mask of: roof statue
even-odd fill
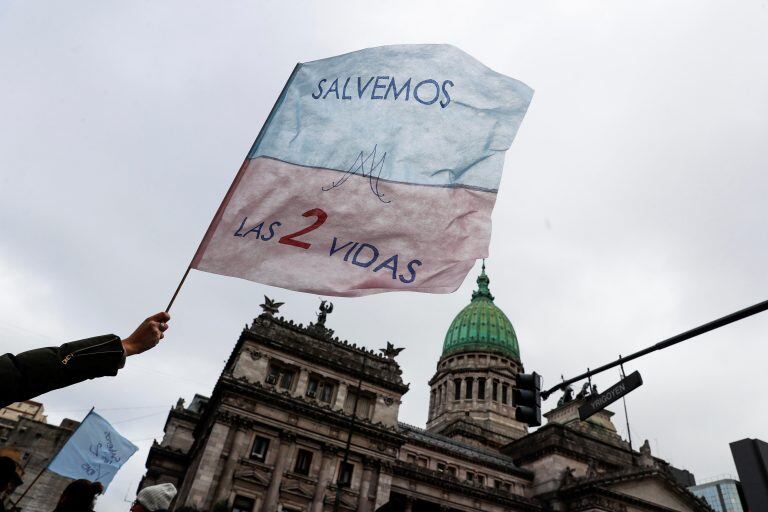
[[[325,300],[321,300],[319,308],[319,313],[317,313],[318,320],[316,325],[325,327],[325,322],[328,314],[332,313],[333,309],[333,303],[329,302]]]
[[[585,382],[582,387],[581,391],[576,395],[576,399],[580,400],[585,399],[591,396],[590,382]]]
[[[263,315],[272,316],[278,312],[280,307],[285,304],[282,302],[277,302],[270,298],[265,295],[264,298],[264,303],[260,305],[263,311]]]
[[[563,396],[558,400],[558,407],[562,406],[572,401],[573,401],[573,389],[569,384],[563,392]]]
[[[395,348],[393,344],[388,341],[386,348],[379,349],[383,354],[386,357],[393,360],[399,353],[405,349],[404,347],[399,348]]]

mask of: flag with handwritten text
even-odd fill
[[[457,289],[476,260],[487,256],[491,231],[491,215],[502,174],[505,153],[515,137],[534,92],[526,84],[493,71],[456,47],[441,44],[384,46],[297,65],[218,210],[192,262],[192,268],[290,289],[327,295],[354,296],[397,290],[444,293]]]
[[[92,410],[88,414],[48,466],[48,470],[63,476],[75,479],[84,479],[101,482],[106,489],[119,469],[139,448],[119,434],[108,421]]]

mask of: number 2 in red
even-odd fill
[[[303,241],[296,240],[296,237],[306,234],[320,227],[327,219],[327,214],[321,208],[317,208],[306,211],[301,215],[304,217],[317,217],[314,223],[300,230],[282,237],[277,241],[280,243],[306,249],[310,248],[311,244]]]

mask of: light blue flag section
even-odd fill
[[[299,65],[261,140],[248,157],[264,156],[307,167],[347,171],[357,154],[370,154],[375,147],[379,156],[386,154],[386,162],[378,178],[401,183],[449,187],[465,187],[497,191],[501,177],[505,151],[510,147],[531,101],[533,90],[524,83],[494,71],[456,47],[444,44],[385,46],[367,49]]]
[[[106,489],[120,468],[139,448],[118,433],[109,422],[94,411],[89,413],[49,465],[48,470],[63,476],[75,479],[84,479],[101,482]]]

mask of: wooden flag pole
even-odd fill
[[[24,491],[21,495],[13,504],[13,509],[16,510],[18,505],[24,497],[46,470],[47,466],[46,464],[41,470],[26,489]]]
[[[192,267],[193,263],[197,257],[207,246],[210,240],[212,233],[212,229],[220,220],[227,205],[247,167],[248,157],[255,152],[265,134],[266,130],[276,113],[279,106],[283,101],[289,87],[296,75],[301,65],[297,63],[272,108],[256,139],[228,190],[197,249],[195,255],[187,268],[172,297],[164,312],[168,313],[173,304]]]
[[[174,302],[178,294],[188,275],[191,269],[191,264],[187,268],[176,289],[168,305],[165,310],[166,313],[168,313]]]

